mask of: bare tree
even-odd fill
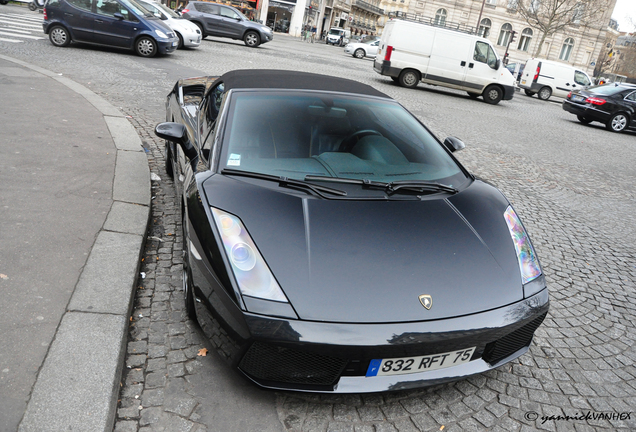
[[[611,4],[612,0],[512,0],[516,6],[519,14],[530,26],[536,29],[542,34],[534,54],[535,58],[540,55],[545,40],[555,34],[561,32],[570,26],[594,26],[600,27],[605,26],[609,23],[603,22],[603,16]]]

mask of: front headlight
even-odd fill
[[[537,258],[531,243],[527,234],[518,217],[510,205],[503,214],[512,238],[517,256],[522,278],[522,283],[525,284],[537,278],[542,272]]]
[[[168,37],[163,31],[156,29],[155,32],[160,38],[167,39]]]
[[[243,295],[280,302],[288,302],[287,299],[255,245],[249,234],[239,219],[235,216],[212,207],[211,209],[227,255],[240,290]]]

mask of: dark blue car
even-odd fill
[[[172,30],[141,5],[134,0],[48,0],[44,9],[43,29],[53,45],[60,47],[68,46],[71,41],[85,43],[130,49],[135,51],[138,55],[145,57],[152,57],[158,53],[165,54],[176,50],[178,43],[178,38]]]

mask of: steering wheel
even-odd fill
[[[362,137],[371,135],[384,136],[379,132],[372,129],[365,129],[356,131],[344,138],[339,147],[338,152],[350,152],[357,143]]]

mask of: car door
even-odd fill
[[[200,16],[199,16],[204,26],[205,33],[212,36],[219,36],[223,35],[219,32],[220,23],[221,21],[221,17],[219,14],[219,6],[215,4],[210,4],[199,2],[195,4],[195,6],[197,11],[201,12]]]
[[[367,56],[370,57],[375,57],[377,54],[379,46],[379,40],[376,40],[376,41],[370,44],[369,45],[367,49]]]
[[[632,91],[624,97],[622,103],[619,102],[620,106],[621,104],[629,114],[630,122],[630,127],[636,127],[636,91]]]
[[[96,0],[96,6],[95,11],[97,15],[94,20],[94,42],[97,43],[112,46],[130,48],[139,28],[139,20],[125,7],[115,0]]]
[[[242,19],[238,13],[231,8],[224,6],[220,6],[220,14],[221,18],[219,21],[219,32],[224,36],[234,38],[241,38],[244,28],[242,24]]]
[[[93,4],[93,0],[67,0],[68,5],[62,8],[62,17],[60,17],[69,27],[72,34],[72,38],[78,42],[93,42],[93,30],[95,14],[92,12]]]

